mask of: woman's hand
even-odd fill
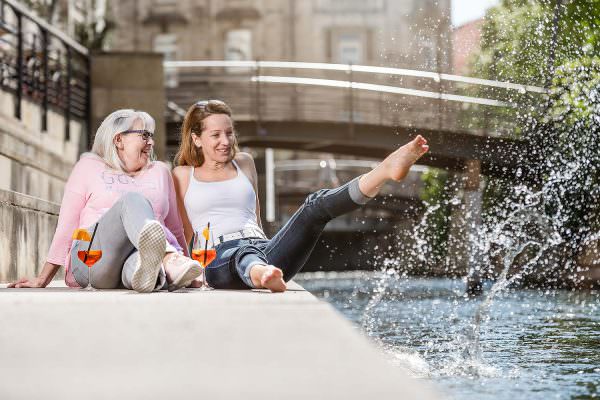
[[[6,287],[11,288],[42,288],[46,286],[44,281],[38,277],[32,279],[26,278],[22,278],[15,282],[11,283]]]
[[[10,288],[45,288],[55,275],[60,267],[60,265],[50,263],[46,262],[40,273],[38,277],[32,279],[26,278],[22,278],[15,282],[11,283],[6,287]]]

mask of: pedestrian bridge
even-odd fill
[[[241,145],[312,151],[366,157],[382,157],[417,133],[423,134],[430,141],[430,153],[422,160],[421,164],[461,171],[468,160],[479,160],[483,174],[508,173],[516,167],[519,155],[525,151],[523,144],[514,138],[516,115],[524,104],[536,104],[545,94],[544,88],[433,72],[355,65],[293,62],[251,61],[168,61],[164,62],[169,113],[167,146],[172,151],[177,145],[181,120],[187,107],[200,99],[222,99],[232,106]]]

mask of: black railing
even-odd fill
[[[22,101],[26,99],[39,105],[41,109],[41,129],[44,133],[48,128],[48,111],[53,110],[65,118],[65,139],[70,140],[70,120],[79,120],[89,131],[90,123],[90,66],[88,50],[60,31],[47,23],[13,0],[0,0],[0,89],[12,93],[15,97],[14,116],[20,120],[22,116]]]

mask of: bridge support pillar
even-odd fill
[[[467,234],[468,270],[466,291],[470,294],[480,294],[482,290],[481,276],[482,270],[482,256],[479,241],[479,229],[481,225],[482,203],[482,194],[480,173],[481,169],[481,162],[478,160],[468,160],[466,163],[466,171],[464,192],[465,216],[465,226]]]
[[[258,193],[260,201],[260,208],[261,220],[263,228],[268,237],[272,237],[277,230],[277,224],[275,220],[276,196],[274,189],[274,150],[268,148],[264,150],[256,150],[255,159],[255,163],[257,171],[258,183]]]
[[[478,242],[478,230],[481,225],[482,197],[480,170],[480,160],[468,160],[465,164],[465,170],[461,173],[453,173],[450,178],[448,184],[456,188],[456,198],[461,200],[452,204],[450,223],[450,230],[448,239],[446,265],[449,273],[460,275],[467,274],[467,291],[474,294],[481,292],[481,257]]]
[[[450,171],[447,183],[448,187],[452,188],[454,192],[451,197],[455,200],[451,202],[450,209],[449,233],[447,245],[446,264],[447,272],[453,275],[462,276],[466,275],[468,271],[468,248],[466,224],[465,220],[466,206],[464,203],[464,190],[465,178],[464,173]]]

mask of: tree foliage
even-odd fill
[[[77,24],[75,28],[75,34],[76,40],[86,47],[91,50],[104,50],[107,45],[109,34],[113,31],[116,26],[114,19],[108,13],[101,17],[94,16],[89,22]]]
[[[600,0],[503,0],[499,6],[489,11],[483,25],[481,51],[473,60],[474,74],[485,78],[544,86],[549,89],[548,97],[539,99],[528,107],[523,103],[514,136],[527,141],[529,149],[521,164],[542,201],[539,212],[547,217],[552,232],[556,232],[561,237],[561,245],[548,247],[549,254],[542,259],[548,266],[552,264],[561,269],[571,266],[584,245],[598,236],[600,226]],[[494,223],[503,212],[502,207],[519,203],[518,191],[513,191],[512,186],[520,182],[489,179],[484,198],[484,206],[487,222]]]
[[[482,31],[481,51],[475,58],[472,66],[475,74],[482,77],[543,86],[549,82],[555,66],[586,56],[600,55],[600,0],[503,0],[499,6],[491,9],[486,16]]]
[[[22,0],[21,2],[37,15],[46,21],[51,24],[55,23],[58,17],[60,6],[60,0]]]
[[[546,190],[546,211],[556,217],[557,229],[566,242],[570,242],[576,247],[585,242],[592,233],[600,231],[600,58],[583,58],[575,61],[568,62],[558,68],[553,78],[548,106],[536,117],[528,135],[532,148],[536,148],[539,153],[532,166]]]
[[[75,40],[91,50],[103,50],[107,46],[109,35],[115,28],[116,24],[110,12],[109,2],[102,3],[105,7],[104,12],[99,15],[95,11],[98,7],[99,2],[96,0],[91,0],[86,21],[75,24],[74,35]],[[51,24],[66,27],[68,15],[68,11],[65,3],[58,0],[21,0],[26,6],[41,18]]]
[[[424,183],[424,188],[420,196],[427,206],[429,211],[426,216],[427,223],[421,235],[427,242],[428,255],[426,268],[430,269],[444,264],[447,251],[447,245],[449,230],[450,209],[449,204],[450,193],[451,189],[448,184],[448,172],[439,169],[431,168],[420,177]]]

